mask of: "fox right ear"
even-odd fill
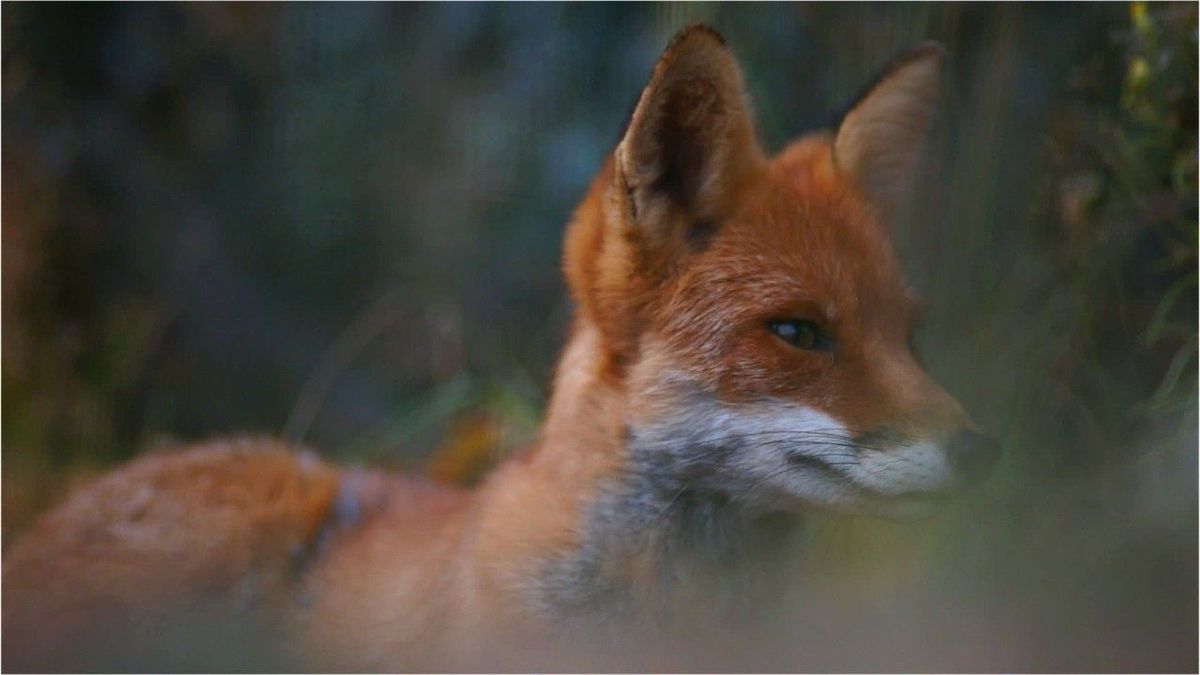
[[[926,138],[936,108],[944,49],[935,42],[926,42],[892,62],[873,86],[853,105],[840,124],[834,143],[834,157],[839,170],[854,179],[872,202],[889,216],[902,209],[915,186],[915,173],[923,152]]]
[[[762,161],[738,65],[721,36],[708,27],[698,25],[682,30],[665,50],[639,100],[625,134],[616,151],[616,178],[617,196],[636,232],[645,242],[658,245],[688,234],[687,228],[702,227],[721,218],[732,191],[756,163]]]

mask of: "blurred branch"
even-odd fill
[[[291,442],[302,443],[336,379],[367,346],[408,314],[407,307],[402,303],[407,294],[401,289],[395,289],[384,294],[356,317],[337,337],[322,356],[317,366],[302,386],[283,430],[284,437]]]

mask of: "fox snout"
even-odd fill
[[[851,467],[851,476],[864,486],[882,495],[895,496],[933,495],[955,492],[977,486],[989,478],[1002,453],[1000,444],[987,435],[968,426],[952,432],[941,440],[912,439],[886,430],[879,430],[858,436],[855,440],[859,466]]]
[[[976,486],[988,478],[1001,455],[1000,444],[977,429],[959,403],[929,376],[908,353],[886,360],[877,370],[875,390],[876,408],[886,421],[871,426],[871,430],[858,436],[856,442],[863,453],[878,452],[891,458],[886,460],[899,481],[904,479],[905,464],[917,463],[925,467],[929,475],[938,477],[937,485],[931,477],[929,492],[948,492]]]

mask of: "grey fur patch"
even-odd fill
[[[628,632],[648,628],[672,630],[749,615],[768,594],[760,592],[780,575],[771,574],[798,528],[799,518],[792,515],[755,513],[727,494],[702,486],[735,446],[672,444],[676,451],[665,451],[631,431],[629,469],[606,486],[584,517],[582,546],[560,559],[548,562],[532,591],[537,611],[557,622],[586,623],[597,639],[619,643]],[[628,576],[632,560],[650,579]]]

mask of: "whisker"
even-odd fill
[[[815,429],[776,429],[737,433],[731,433],[724,436],[703,438],[703,445],[719,446],[730,445],[734,441],[751,440],[761,438],[776,438],[780,441],[785,441],[800,444],[806,441],[818,441],[823,445],[859,450],[887,451],[887,448],[864,442],[855,440],[846,435],[844,431]]]

